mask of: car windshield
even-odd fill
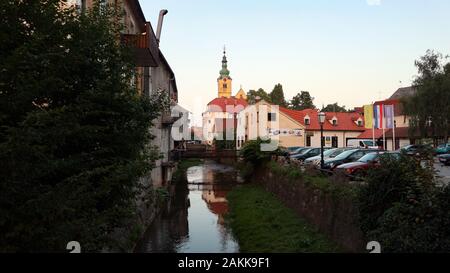
[[[329,155],[327,155],[331,158],[335,157],[337,156],[345,151],[345,149],[336,149]]]
[[[305,149],[300,152],[301,155],[302,153],[302,155],[307,153],[313,149],[309,148],[307,149]]]
[[[344,159],[346,158],[355,152],[357,150],[347,150],[349,151],[345,151],[335,157],[335,159]]]
[[[371,161],[373,161],[380,155],[377,153],[371,153],[367,154],[360,158],[358,161],[361,162],[367,163]]]
[[[336,152],[337,149],[328,149],[330,150],[325,150],[323,154],[325,155],[323,156],[329,156]]]
[[[363,145],[364,144],[368,146],[375,146],[373,142],[374,141],[363,141]]]

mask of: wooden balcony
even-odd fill
[[[172,116],[170,112],[163,112],[162,116],[161,117],[161,122],[163,126],[170,126],[183,116],[181,112],[179,116]]]
[[[121,36],[122,42],[124,45],[129,46],[134,48],[138,48],[145,49],[149,48],[149,43],[148,38],[146,34],[122,34]]]
[[[136,66],[141,67],[157,67],[159,60],[159,50],[156,38],[151,27],[150,23],[146,23],[146,32],[139,34],[121,34],[121,43],[126,46],[131,48],[135,59]]]

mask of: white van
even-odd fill
[[[347,142],[347,147],[354,148],[363,148],[374,149],[378,149],[379,147],[370,139],[348,139]]]

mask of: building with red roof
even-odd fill
[[[235,96],[232,96],[232,78],[228,75],[230,75],[227,65],[226,53],[225,50],[222,62],[222,68],[219,73],[219,78],[217,79],[218,87],[218,97],[210,101],[207,105],[206,111],[202,114],[203,124],[203,140],[208,144],[212,144],[215,139],[220,140],[224,137],[229,140],[235,140],[235,129],[237,125],[237,114],[246,108],[248,104],[246,99],[246,95],[242,87],[240,89]]]

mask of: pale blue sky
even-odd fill
[[[450,55],[450,1],[445,0],[295,0],[142,0],[140,2],[146,17],[156,30],[159,9],[169,9],[164,22],[160,46],[176,75],[179,92],[180,104],[193,112],[203,111],[206,103],[217,96],[217,79],[221,64],[222,48],[225,43],[233,85],[233,93],[237,92],[241,83],[245,91],[261,87],[270,92],[275,84],[282,83],[287,100],[302,90],[308,90],[315,99],[316,106],[336,102],[349,107],[360,106],[378,99],[387,97],[400,86],[399,80],[405,86],[410,84],[416,72],[413,61],[425,53],[428,48]],[[380,5],[369,5],[376,2]]]

